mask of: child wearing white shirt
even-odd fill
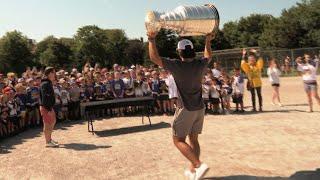
[[[279,106],[282,106],[280,99],[279,89],[280,85],[280,79],[281,71],[278,69],[277,64],[275,59],[271,59],[271,61],[269,63],[269,68],[267,69],[267,73],[270,81],[273,88],[272,103],[272,105],[275,105],[275,100],[277,100]]]
[[[166,80],[166,85],[167,83],[168,89],[169,97],[171,105],[170,104],[171,108],[171,111],[174,112],[175,107],[177,104],[178,92],[176,84],[174,78],[172,74],[168,74],[168,76]]]
[[[209,95],[211,82],[204,77],[202,81],[202,98],[203,98],[206,109],[206,111],[208,111],[210,106],[209,101]]]
[[[212,108],[214,114],[219,113],[220,96],[220,92],[219,92],[220,90],[219,85],[217,83],[217,79],[215,78],[213,78],[212,81],[210,88],[210,101]]]
[[[239,112],[239,104],[240,106],[240,112],[244,112],[243,98],[244,90],[244,76],[241,74],[240,69],[241,68],[235,68],[234,71],[234,76],[232,78],[232,82],[233,96],[232,94],[233,101],[236,105],[236,108],[235,112]]]

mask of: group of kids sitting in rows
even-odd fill
[[[168,115],[173,114],[176,106],[178,95],[178,91],[173,76],[165,70],[154,67],[144,67],[140,65],[128,67],[122,66],[115,64],[111,70],[100,67],[99,63],[92,68],[88,62],[84,67],[81,72],[74,68],[70,73],[64,70],[57,70],[56,75],[57,80],[53,82],[56,101],[54,109],[57,115],[57,120],[75,120],[80,119],[79,115],[80,103],[84,102],[136,97],[153,96],[155,100],[155,105],[152,111],[156,115],[164,114]],[[40,126],[42,122],[39,111],[39,87],[43,73],[42,70],[28,68],[19,79],[15,73],[7,73],[6,76],[0,73],[0,137],[4,137],[16,134],[30,127]],[[236,111],[243,112],[243,104],[244,76],[240,73],[240,69],[235,68],[233,77],[228,76],[224,70],[216,69],[208,70],[203,79],[202,93],[206,104],[207,113],[229,113],[231,98],[236,105]],[[121,116],[125,115],[126,109],[122,109],[122,111],[113,111],[116,115]]]

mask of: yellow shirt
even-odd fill
[[[257,62],[254,66],[250,66],[245,60],[242,60],[241,65],[242,70],[246,73],[247,76],[249,81],[251,82],[253,87],[261,87],[262,85],[261,76],[261,72],[263,68],[263,65],[264,63],[262,58],[259,58]]]

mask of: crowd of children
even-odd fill
[[[53,82],[56,101],[54,109],[56,111],[58,120],[74,120],[79,119],[80,102],[97,101],[124,98],[149,96],[153,96],[155,100],[154,114],[164,114],[168,115],[174,113],[178,92],[174,79],[167,71],[154,67],[144,67],[140,65],[128,67],[120,66],[116,64],[110,70],[100,67],[98,64],[92,67],[87,62],[81,72],[74,68],[70,73],[64,70],[56,70],[56,77],[57,81]],[[30,127],[40,126],[42,121],[39,112],[39,87],[42,76],[42,70],[28,68],[19,79],[15,73],[8,73],[6,76],[0,73],[0,137],[16,134]],[[240,73],[240,69],[235,69],[233,76],[228,76],[224,70],[214,68],[215,74],[212,73],[212,70],[208,69],[208,73],[204,76],[203,83],[203,98],[205,99],[207,112],[215,114],[222,113],[230,114],[230,107],[231,99],[236,104],[236,112],[243,112],[243,106],[244,76]],[[121,111],[115,113],[118,115],[126,115]]]

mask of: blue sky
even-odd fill
[[[296,4],[300,0],[217,0],[213,1],[207,0],[0,0],[0,36],[3,36],[7,31],[18,30],[22,32],[30,38],[40,40],[49,35],[53,35],[59,37],[72,37],[78,28],[84,25],[90,25],[95,24],[102,28],[119,28],[124,29],[129,38],[145,37],[144,17],[148,10],[169,11],[180,5],[199,5],[211,2],[217,6],[220,14],[222,24],[229,21],[237,20],[242,16],[246,16],[252,13],[264,13],[271,14],[275,16],[279,16],[284,8],[288,8]]]

